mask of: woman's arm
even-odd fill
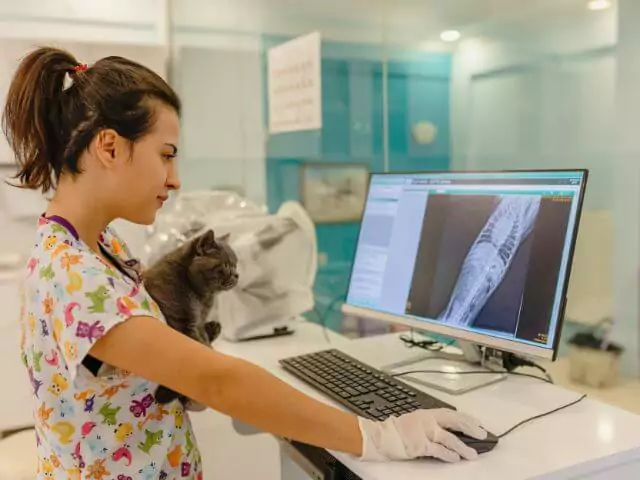
[[[168,387],[218,411],[262,430],[284,437],[325,448],[361,455],[363,442],[356,416],[328,406],[305,395],[253,364],[218,352],[194,341],[150,317],[134,317],[113,328],[91,348],[90,354],[102,361]]]

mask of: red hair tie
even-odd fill
[[[74,72],[78,73],[79,72],[84,72],[88,70],[89,68],[88,64],[80,63],[73,68]]]

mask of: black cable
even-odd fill
[[[550,384],[554,384],[553,380],[550,376],[546,378],[535,375],[517,372],[501,371],[484,371],[486,370],[471,371],[451,372],[440,370],[413,370],[411,371],[401,372],[389,375],[395,377],[418,373],[433,374],[445,374],[468,375],[484,375],[492,374],[490,375],[504,374],[516,376],[527,377],[542,381]]]
[[[336,303],[345,299],[345,297],[342,293],[340,296],[336,297],[330,302],[328,306],[325,310],[324,314],[320,315],[317,310],[317,307],[314,307],[314,310],[318,316],[323,329],[324,336],[328,343],[331,343],[331,340],[327,332],[328,327],[327,326],[327,321],[328,317],[331,312],[333,307]]]
[[[322,328],[322,330],[324,337],[327,342],[327,343],[331,343],[331,340],[327,330],[326,320],[324,316],[319,312],[318,307],[314,305],[313,310]]]
[[[518,428],[526,424],[538,419],[542,418],[570,407],[575,405],[579,403],[584,400],[588,396],[584,393],[580,398],[574,401],[547,412],[527,419],[517,424],[501,434],[496,436],[499,438],[502,438],[511,433]]]
[[[544,367],[532,361],[514,354],[503,352],[502,365],[505,370],[504,373],[530,377],[538,379],[541,377],[533,375],[514,373],[515,369],[523,367],[530,367],[540,370],[544,375],[548,383],[554,383],[553,379]],[[455,340],[444,343],[429,339],[421,340],[416,340],[414,336],[414,329],[410,328],[410,338],[406,335],[400,335],[399,338],[404,343],[407,348],[419,347],[428,351],[437,352],[445,348],[454,344]],[[437,372],[423,372],[420,373],[439,373]],[[480,370],[478,374],[482,373]]]
[[[403,334],[399,336],[400,340],[404,343],[407,348],[412,348],[417,347],[433,352],[441,351],[445,348],[454,344],[456,340],[451,340],[448,342],[442,342],[435,340],[428,339],[420,340],[416,340],[414,336],[414,330],[412,327],[410,330],[410,337]]]
[[[533,362],[532,361],[530,367],[540,370],[550,382],[551,383],[553,383],[553,380],[551,376],[547,371],[547,370],[538,364]]]
[[[345,298],[342,294],[339,296],[334,298],[329,304],[324,313],[321,313],[316,305],[313,306],[313,311],[319,322],[322,328],[323,334],[327,343],[332,343],[328,331],[327,322],[328,316],[336,302],[343,300]]]
[[[512,353],[503,353],[502,362],[503,366],[506,370],[510,372],[518,368],[524,367],[528,367],[537,369],[541,371],[547,379],[551,380],[551,376],[544,367],[528,359],[519,356]]]
[[[497,436],[499,438],[503,438],[520,427],[535,420],[548,416],[580,403],[588,396],[584,393],[580,398],[570,403],[561,406],[552,410],[524,420]],[[516,372],[503,372],[481,371],[454,372],[456,374],[488,374],[505,373],[509,375],[521,376],[533,378],[548,383],[553,384],[553,380],[546,371],[542,367],[538,367],[548,376],[545,378],[534,375]],[[439,374],[447,374],[454,373],[440,370],[416,370],[414,371],[401,372],[396,374],[391,374],[392,377],[396,377],[416,373]]]
[[[445,343],[433,340],[414,340],[410,338],[405,335],[401,335],[400,338],[404,343],[407,348],[412,348],[416,347],[424,349],[428,351],[435,352],[440,351],[449,346],[453,345],[455,342],[455,340],[450,341]]]
[[[418,347],[428,349],[433,346],[437,344],[438,342],[434,340],[416,340],[405,335],[400,335],[400,340],[404,342],[405,346],[408,348]]]
[[[323,324],[326,324],[326,321],[328,316],[331,312],[333,307],[336,303],[344,300],[346,298],[345,297],[342,293],[340,296],[336,297],[331,301],[326,309],[324,314],[323,317]]]

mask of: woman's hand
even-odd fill
[[[374,461],[405,460],[420,457],[434,457],[447,462],[457,462],[463,458],[469,460],[477,459],[477,452],[465,444],[450,432],[454,431],[463,433],[468,436],[482,440],[486,438],[487,434],[476,420],[466,415],[447,409],[435,409],[433,410],[418,410],[399,417],[391,417],[382,422],[376,422],[360,418],[359,423],[363,439],[363,453],[360,459],[364,461]]]

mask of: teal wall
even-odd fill
[[[379,59],[380,49],[370,46],[322,42],[322,88],[323,128],[319,131],[286,133],[271,136],[267,148],[267,197],[270,211],[275,211],[284,200],[300,200],[300,177],[301,165],[308,162],[365,163],[373,173],[384,171],[383,64]],[[451,55],[442,53],[404,52],[395,55],[388,63],[389,144],[389,170],[447,170],[450,164],[450,145],[449,116]],[[319,269],[315,287],[317,307],[322,316],[330,305],[334,311],[327,315],[327,325],[338,330],[340,326],[339,302],[333,300],[345,294],[359,228],[359,223],[317,224],[318,249],[327,256],[328,262]],[[425,146],[417,145],[411,138],[411,126],[418,121],[430,121],[438,127],[438,135],[433,143]],[[266,79],[266,50],[286,40],[282,38],[264,37],[264,70]],[[264,88],[264,102],[267,107],[266,82]]]

